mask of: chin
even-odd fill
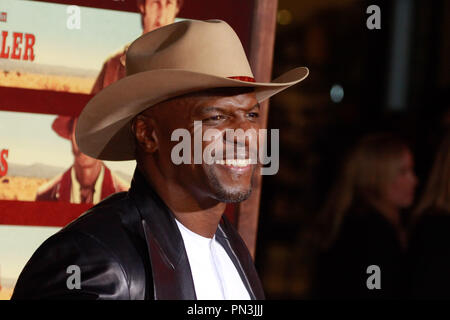
[[[230,203],[238,203],[246,200],[250,197],[252,190],[251,188],[250,188],[243,190],[231,188],[221,188],[218,190],[214,190],[214,198],[221,202]]]
[[[209,170],[205,170],[209,186],[213,197],[219,201],[229,203],[237,203],[248,199],[252,191],[252,179],[254,168],[251,169],[244,173],[227,172],[227,170],[224,171],[223,168],[217,169],[219,168],[208,167]]]
[[[99,160],[95,159],[83,154],[79,154],[81,155],[76,156],[75,162],[80,166],[84,168],[87,168],[95,166]]]

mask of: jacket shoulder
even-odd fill
[[[142,243],[139,243],[139,231],[131,224],[125,225],[122,217],[127,215],[128,222],[132,221],[133,211],[124,192],[109,197],[91,209],[44,242],[33,255],[21,273],[12,298],[19,299],[145,299],[146,273],[142,253]],[[68,284],[69,278],[68,268],[78,268],[81,280],[80,288],[70,289]]]
[[[121,216],[126,213],[122,211],[130,211],[130,206],[126,192],[119,192],[121,193],[116,193],[104,199],[64,227],[60,232],[75,231],[87,233],[95,237],[102,238],[106,238],[103,240],[109,240],[111,234],[122,228]]]
[[[12,296],[12,300],[31,299],[120,299],[125,299],[129,297],[125,272],[115,257],[104,246],[85,234],[74,231],[62,231],[52,236],[41,245],[26,264],[19,277]],[[108,282],[104,282],[107,276]]]

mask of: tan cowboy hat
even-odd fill
[[[257,100],[262,101],[306,78],[309,72],[305,67],[296,68],[286,73],[269,83],[254,82],[253,75],[240,40],[234,31],[226,22],[218,20],[199,21],[195,20],[185,20],[159,28],[141,36],[130,45],[126,55],[126,77],[106,87],[91,99],[80,115],[76,127],[76,140],[82,152],[94,158],[105,160],[135,160],[135,143],[131,128],[131,119],[149,107],[174,97],[211,88],[228,87],[254,87]]]

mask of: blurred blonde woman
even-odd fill
[[[336,182],[318,218],[318,242],[323,252],[318,261],[315,296],[319,298],[391,298],[402,297],[405,283],[402,279],[404,255],[406,244],[406,234],[402,225],[402,210],[412,205],[417,179],[413,170],[414,163],[412,153],[404,141],[388,133],[383,133],[366,136],[359,141],[345,159]],[[366,268],[375,264],[381,272],[381,289],[368,289],[366,282],[369,276]]]
[[[413,231],[411,236],[410,257],[410,263],[412,270],[412,293],[413,297],[424,298],[450,298],[450,131],[444,138],[438,150],[426,184],[419,201],[413,213]]]

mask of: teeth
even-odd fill
[[[216,160],[216,164],[220,164],[230,166],[241,167],[245,167],[249,165],[250,163],[250,159],[231,159],[227,160]]]

